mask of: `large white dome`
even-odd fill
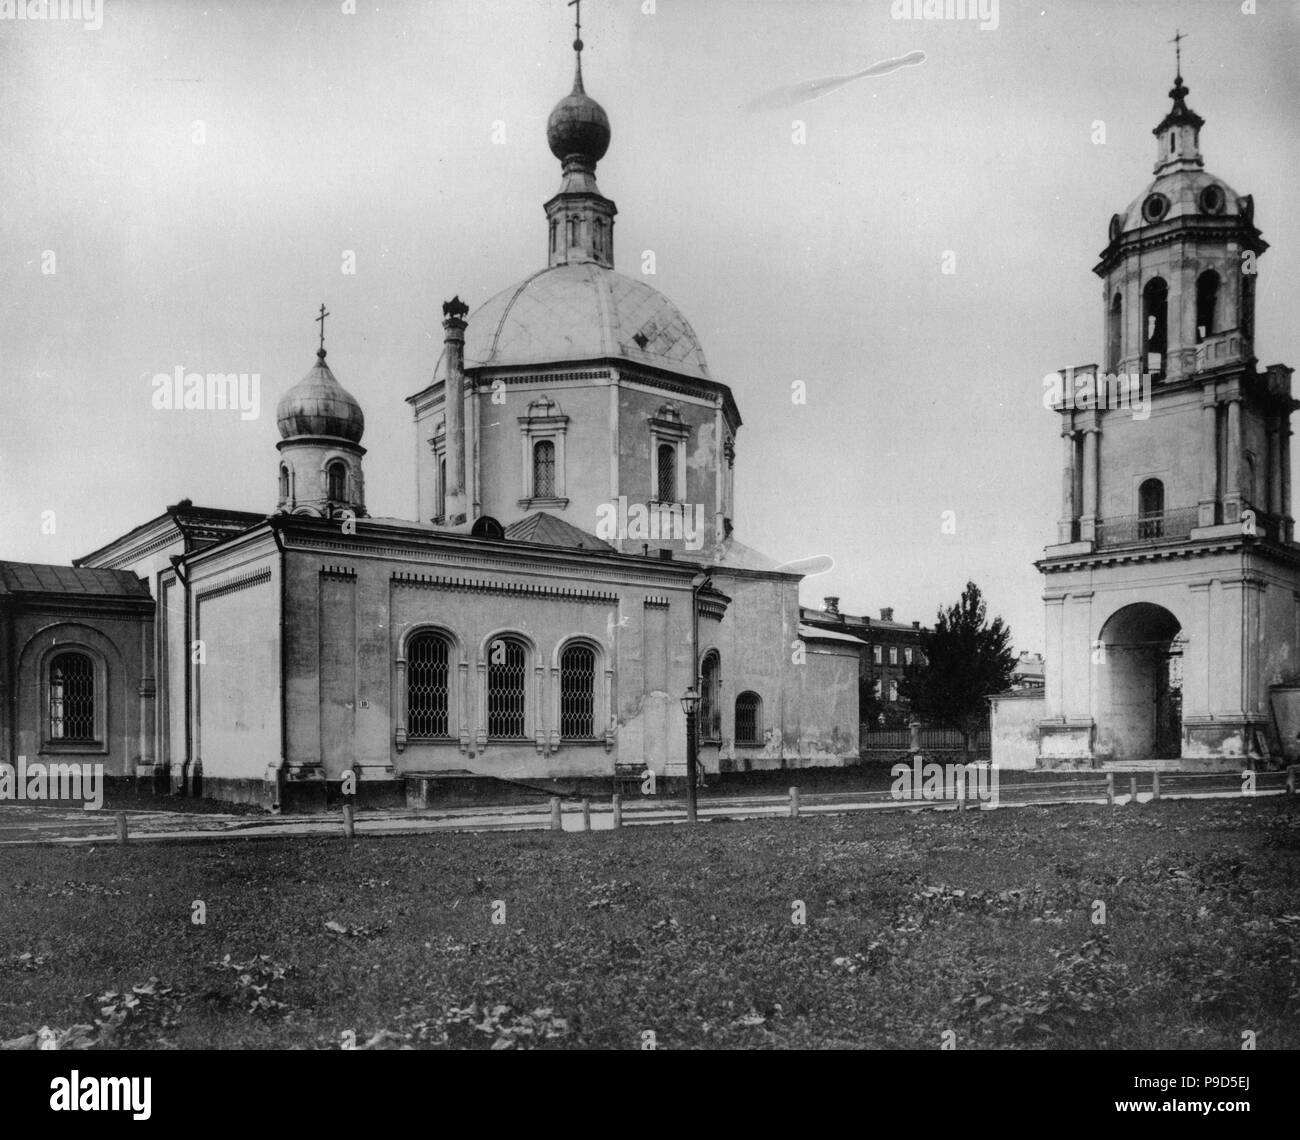
[[[702,379],[711,379],[705,357],[695,332],[678,307],[651,286],[594,263],[578,263],[547,268],[491,298],[470,315],[466,332],[465,361],[466,368],[519,366],[607,358],[623,359]],[[436,378],[441,378],[443,369],[440,362]]]

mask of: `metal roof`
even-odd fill
[[[563,547],[613,552],[614,548],[606,542],[555,516],[542,512],[536,512],[505,527],[505,537],[510,540]]]
[[[10,561],[0,561],[0,594],[37,594],[82,595],[146,598],[151,597],[147,583],[129,571],[27,563]]]
[[[465,345],[466,368],[533,365],[604,358],[620,358],[707,380],[711,379],[701,344],[687,319],[669,299],[649,285],[592,262],[557,266],[542,270],[485,302],[469,317]],[[434,380],[443,379],[445,364],[440,361]]]

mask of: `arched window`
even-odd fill
[[[345,502],[347,498],[347,465],[338,459],[330,463],[327,468],[327,480],[328,484],[327,497],[333,502]]]
[[[740,745],[756,745],[762,743],[763,734],[762,717],[762,700],[755,692],[744,692],[737,696],[735,710],[735,744]]]
[[[1144,309],[1144,327],[1146,362],[1146,370],[1155,375],[1162,375],[1165,371],[1165,357],[1167,350],[1167,301],[1168,289],[1165,281],[1158,277],[1151,280],[1143,291]]]
[[[1216,271],[1210,269],[1202,273],[1197,280],[1197,338],[1199,342],[1213,335],[1217,331],[1217,307],[1220,279]]]
[[[671,503],[677,501],[676,472],[676,449],[672,444],[660,443],[657,449],[657,496],[659,501]]]
[[[538,440],[533,446],[533,498],[556,498],[555,466],[555,444],[551,439]]]
[[[1138,530],[1140,538],[1160,538],[1163,534],[1164,496],[1163,483],[1155,478],[1146,480],[1139,486],[1139,511]]]
[[[95,697],[95,670],[91,658],[84,653],[64,652],[54,657],[49,664],[49,730],[51,739],[64,742],[94,742],[96,722]]]
[[[1122,294],[1117,291],[1113,299],[1108,318],[1108,344],[1109,366],[1112,372],[1118,371],[1120,364],[1122,349]]]
[[[412,637],[407,646],[407,713],[408,733],[411,738],[440,738],[449,736],[449,647],[444,637],[434,632],[423,632]]]
[[[279,497],[282,502],[287,501],[289,497],[289,472],[286,464],[281,464],[279,472]]]
[[[560,736],[565,739],[594,739],[595,733],[596,652],[589,646],[577,643],[565,647],[560,656]]]
[[[721,713],[720,658],[716,651],[710,651],[704,658],[701,667],[700,731],[703,739],[709,741],[719,741],[721,737]]]
[[[487,681],[487,730],[489,737],[501,739],[524,739],[526,734],[527,651],[523,644],[512,638],[495,638],[488,646]]]

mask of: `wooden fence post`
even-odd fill
[[[1137,775],[1130,775],[1130,804],[1136,804],[1137,800]]]
[[[1296,779],[1297,765],[1290,765],[1287,770],[1287,779],[1286,786],[1288,795],[1296,795]]]
[[[582,801],[583,831],[591,831],[591,802],[589,798],[584,797]]]
[[[352,802],[346,802],[343,807],[343,828],[345,837],[350,839],[355,837],[354,820],[354,811]]]
[[[124,845],[128,843],[128,826],[126,813],[123,811],[118,811],[116,820],[117,826],[117,840],[119,844]]]
[[[1114,773],[1106,773],[1106,786],[1107,802],[1109,806],[1115,807],[1115,788]]]
[[[562,818],[562,808],[560,798],[554,796],[550,798],[550,829],[554,831],[563,831]]]
[[[612,807],[613,829],[620,829],[622,824],[621,801],[621,796],[615,792],[612,797]]]
[[[790,818],[795,819],[799,818],[799,789],[796,785],[789,788],[789,814]]]
[[[1158,770],[1153,772],[1152,789],[1152,802],[1160,800],[1160,774]]]

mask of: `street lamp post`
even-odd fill
[[[687,821],[692,824],[696,823],[697,813],[696,781],[697,777],[697,713],[701,698],[700,693],[692,686],[681,699],[682,708],[686,716],[687,734]]]

